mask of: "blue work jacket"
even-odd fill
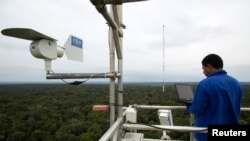
[[[208,127],[208,125],[230,124],[232,125],[239,124],[240,112],[241,102],[243,91],[241,84],[234,78],[228,75],[226,71],[220,70],[209,75],[204,80],[200,81],[196,89],[194,99],[192,104],[187,104],[187,110],[194,114],[196,120],[194,125],[197,127]],[[197,133],[195,136],[198,140],[205,141],[207,140],[207,134],[203,133]]]

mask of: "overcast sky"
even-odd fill
[[[250,72],[250,0],[150,0],[145,2],[131,3],[123,4],[123,23],[127,26],[124,30],[123,46],[124,58],[124,81],[138,81],[142,82],[155,81],[161,82],[163,74],[163,25],[165,25],[165,82],[188,81],[199,81],[205,77],[202,73],[201,61],[206,54],[213,53],[219,54],[224,59],[224,69],[231,75],[235,77],[240,81],[250,81],[249,71]],[[108,26],[101,14],[100,15],[89,0],[0,0],[0,30],[7,28],[31,28],[58,40],[58,44],[63,46],[66,40],[70,34],[83,38],[84,62],[82,63],[67,60],[66,56],[53,61],[52,68],[54,72],[77,73],[87,73],[94,72],[98,73],[109,72]],[[28,81],[37,82],[41,81],[46,82],[53,82],[57,80],[46,80],[43,60],[34,58],[29,51],[29,46],[31,41],[9,37],[0,34],[0,82],[21,82]]]

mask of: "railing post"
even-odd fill
[[[193,119],[195,118],[194,114],[190,113],[190,126],[193,126],[195,120]],[[194,134],[193,132],[190,132],[190,141],[195,141]]]

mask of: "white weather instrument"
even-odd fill
[[[2,34],[8,36],[14,37],[22,39],[30,40],[32,41],[30,45],[30,51],[33,56],[40,59],[44,59],[45,63],[45,70],[46,70],[48,74],[51,70],[51,64],[52,60],[54,60],[58,58],[60,58],[64,55],[64,51],[69,60],[79,61],[82,62],[83,60],[83,42],[80,38],[70,35],[67,40],[63,47],[57,45],[57,40],[32,29],[26,28],[10,28],[2,30]]]

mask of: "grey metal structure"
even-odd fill
[[[116,52],[118,61],[118,68],[117,73],[119,74],[118,81],[118,93],[117,91],[118,99],[118,115],[116,119],[115,114],[115,107],[111,104],[110,111],[110,127],[106,133],[101,137],[99,141],[142,141],[140,140],[149,141],[156,141],[159,139],[143,139],[143,135],[139,134],[127,135],[124,129],[134,131],[138,129],[143,130],[173,130],[179,132],[190,132],[190,141],[194,141],[193,132],[207,132],[207,128],[205,127],[177,126],[156,125],[154,126],[160,128],[155,128],[150,126],[137,124],[124,123],[126,116],[126,110],[123,111],[123,62],[123,46],[122,42],[123,36],[123,28],[126,28],[122,22],[122,4],[126,2],[131,2],[144,1],[142,0],[90,0],[97,10],[106,20],[110,28],[109,30],[110,58],[110,73],[116,72],[115,69],[115,50]],[[185,106],[164,106],[136,105],[131,106],[136,109],[142,108],[149,109],[185,109]],[[115,79],[110,77],[110,103],[115,103]],[[164,26],[163,29],[163,60],[164,58],[164,39],[165,41],[164,32]],[[194,122],[194,117],[191,113],[190,118],[190,125]],[[109,13],[107,9],[107,4],[111,4],[110,9]],[[250,111],[250,108],[244,108],[242,110]],[[164,91],[164,77],[163,79],[163,93]],[[163,61],[163,74],[164,72],[164,63]]]
[[[110,58],[110,72],[116,72],[115,69],[115,52],[113,51],[116,51],[118,62],[117,60],[118,71],[117,71],[120,75],[120,77],[118,77],[118,104],[117,102],[118,108],[118,118],[123,116],[122,115],[123,111],[122,112],[123,106],[123,55],[123,49],[122,51],[123,45],[123,31],[122,31],[125,26],[123,23],[122,10],[122,4],[124,3],[133,2],[146,1],[144,0],[90,0],[92,4],[96,7],[97,11],[102,15],[107,22],[110,28],[109,30]],[[110,103],[115,103],[115,79],[110,78]],[[115,118],[115,107],[111,105],[110,110],[110,125],[114,124]],[[107,9],[107,5],[110,4],[110,13]]]
[[[137,130],[155,130],[183,132],[190,132],[190,140],[193,141],[194,140],[193,135],[194,132],[207,132],[207,128],[205,127],[180,126],[168,125],[155,125],[151,126],[138,123],[132,123],[126,122],[127,115],[129,108],[140,109],[165,109],[169,110],[186,109],[186,106],[170,106],[148,105],[131,105],[128,107],[123,107],[123,30],[126,26],[123,24],[122,9],[122,3],[145,1],[146,0],[90,0],[92,4],[96,7],[97,11],[102,15],[107,22],[109,27],[109,36],[110,66],[110,72],[100,73],[52,73],[49,68],[46,75],[46,79],[70,79],[93,78],[108,78],[110,82],[109,86],[109,90],[110,96],[109,95],[110,111],[110,127],[99,140],[100,141],[160,141],[160,139],[147,139],[142,137],[144,136],[140,133],[136,134],[126,134],[133,132]],[[46,39],[51,43],[50,41],[56,41],[55,39],[31,29],[16,29],[8,29],[1,31],[4,35],[30,40],[37,40]],[[164,49],[164,26],[163,29],[163,93],[164,91]],[[191,113],[190,118],[190,125],[194,122],[194,117]],[[250,111],[250,108],[242,107],[240,111]],[[110,5],[110,11],[107,10],[107,5]],[[136,117],[136,111],[131,115]],[[118,84],[117,87],[118,87],[116,92],[116,79]],[[46,55],[45,57],[45,62],[47,60]],[[55,58],[53,58],[48,61],[50,61]],[[117,112],[117,117],[115,116]],[[117,100],[115,99],[117,96]]]

